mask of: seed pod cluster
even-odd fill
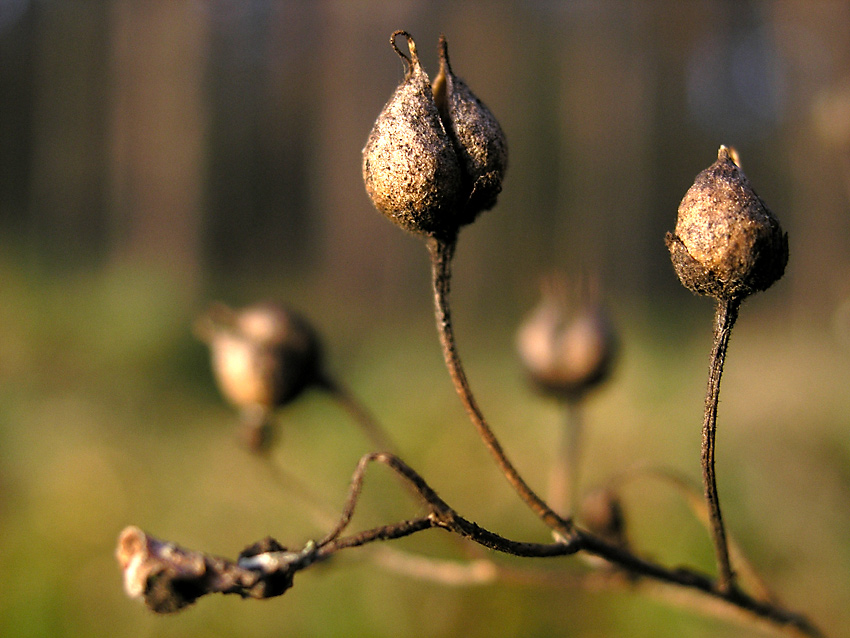
[[[542,391],[562,399],[576,400],[608,378],[616,355],[617,341],[611,322],[593,287],[579,285],[570,295],[563,280],[555,277],[544,281],[542,300],[520,327],[517,336],[517,346],[520,357],[530,380]]]
[[[363,175],[367,193],[377,209],[406,230],[442,239],[454,239],[461,226],[473,222],[479,213],[495,205],[507,164],[507,145],[503,131],[490,111],[451,70],[445,38],[440,39],[440,72],[433,85],[420,63],[413,38],[405,31],[396,31],[391,38],[391,45],[407,64],[406,76],[384,107],[374,125],[363,151]],[[407,40],[410,58],[398,49],[395,39],[402,34]]]
[[[736,162],[737,156],[733,150],[721,145],[716,163],[700,173],[680,204],[675,232],[666,234],[666,242],[676,272],[682,284],[693,292],[722,300],[742,300],[755,292],[765,290],[783,275],[788,258],[788,240],[777,219],[756,193]]]

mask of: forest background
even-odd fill
[[[183,544],[230,556],[267,533],[296,545],[322,533],[302,503],[234,440],[236,417],[214,391],[204,346],[192,337],[191,322],[215,298],[236,305],[276,298],[309,315],[324,337],[329,367],[361,396],[400,443],[405,458],[464,515],[502,533],[531,538],[546,536],[499,477],[452,394],[434,338],[424,249],[372,210],[360,177],[360,150],[379,110],[404,74],[388,35],[400,27],[413,33],[426,71],[435,75],[439,33],[449,39],[453,66],[498,117],[509,139],[510,163],[499,205],[462,234],[453,283],[456,331],[481,404],[517,464],[534,485],[543,485],[558,426],[557,409],[527,388],[514,353],[514,330],[538,299],[540,277],[553,269],[598,273],[623,342],[615,377],[588,403],[583,483],[591,487],[633,463],[669,467],[698,480],[700,410],[711,330],[711,305],[680,287],[663,243],[683,194],[724,143],[737,147],[746,174],[790,234],[790,261],[784,280],[746,305],[731,345],[719,417],[718,474],[728,527],[788,606],[806,612],[833,636],[847,635],[850,505],[850,49],[850,3],[824,1],[489,2],[201,0],[2,0],[0,9],[0,539],[0,635],[17,636],[525,635],[734,636],[740,628],[635,595],[515,584],[455,589],[409,578],[348,557],[300,579],[284,598],[261,603],[209,598],[177,617],[158,618],[124,596],[113,552],[117,532],[130,523]],[[272,460],[338,510],[356,460],[370,447],[338,408],[316,393],[279,414],[283,432]],[[678,495],[661,485],[637,484],[624,494],[635,543],[661,560],[713,570],[711,544]],[[384,523],[411,511],[407,495],[377,471],[364,520]],[[436,532],[403,543],[411,551],[456,558],[457,546]],[[580,570],[576,559],[558,559],[540,569]]]

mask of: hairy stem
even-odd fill
[[[529,508],[552,529],[566,538],[572,535],[573,530],[571,521],[563,519],[548,506],[527,484],[507,457],[501,445],[486,420],[475,399],[467,379],[457,348],[453,330],[449,300],[451,273],[451,264],[455,247],[455,240],[446,240],[430,238],[427,243],[431,259],[436,322],[445,362],[456,390],[474,426],[505,477]]]
[[[709,515],[710,529],[715,550],[718,567],[718,588],[722,591],[729,591],[735,587],[735,576],[730,563],[728,547],[717,488],[715,470],[715,450],[716,424],[721,378],[731,332],[738,315],[740,301],[736,299],[718,301],[715,314],[714,343],[712,350],[706,396],[702,435],[701,460],[705,496]]]

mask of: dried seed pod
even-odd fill
[[[219,303],[213,305],[205,316],[196,323],[196,333],[210,347],[213,372],[218,386],[224,397],[241,411],[244,429],[242,436],[249,448],[257,450],[268,448],[271,442],[270,417],[274,408],[284,405],[297,398],[307,387],[325,385],[318,338],[309,324],[297,314],[273,304],[261,304],[236,310]]]
[[[317,383],[321,377],[321,355],[317,336],[305,320],[293,312],[272,304],[260,304],[235,311],[221,304],[215,304],[206,317],[214,374],[224,396],[235,406],[244,407],[255,405],[271,408],[284,405],[294,399],[306,388]]]
[[[579,289],[569,295],[563,281],[553,277],[544,281],[542,301],[522,324],[517,334],[517,348],[527,373],[532,382],[547,394],[574,401],[608,378],[617,351],[617,341],[612,325],[594,289]]]
[[[777,219],[755,192],[736,162],[737,156],[732,149],[721,145],[716,163],[700,173],[680,204],[675,232],[666,234],[666,242],[676,272],[683,285],[693,292],[722,300],[741,300],[754,293],[768,288],[783,275],[788,257],[788,240]]]
[[[626,533],[626,521],[621,502],[617,494],[608,488],[598,488],[589,492],[582,500],[579,514],[581,519],[590,531],[610,543],[624,547],[627,546]]]
[[[479,213],[493,207],[501,190],[508,159],[507,143],[503,130],[491,112],[475,95],[463,81],[454,74],[450,64],[446,39],[441,35],[439,44],[440,60],[440,71],[433,84],[435,102],[460,159],[464,183],[463,192],[467,197],[458,220],[461,225],[471,223]]]
[[[414,41],[408,33],[399,30],[391,36],[392,47],[409,65],[404,79],[385,106],[375,123],[363,151],[363,175],[368,195],[376,208],[405,229],[441,239],[453,239],[461,226],[472,222],[481,211],[492,208],[496,201],[507,164],[507,145],[503,131],[490,111],[450,69],[445,38],[440,39],[441,70],[432,86],[419,61]],[[398,35],[406,36],[410,53],[409,58],[397,48],[395,41]]]
[[[406,32],[398,31],[391,36],[392,46],[408,65],[405,77],[377,118],[363,151],[363,174],[367,192],[375,207],[393,221],[407,230],[434,236],[450,236],[456,233],[458,227],[453,218],[460,199],[461,171],[457,155],[442,122],[435,103],[429,78],[421,66],[413,39]],[[403,34],[407,39],[410,59],[396,47],[395,38]]]

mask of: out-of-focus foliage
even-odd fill
[[[461,513],[497,531],[532,540],[547,537],[495,470],[451,392],[434,338],[424,250],[371,209],[360,178],[360,152],[373,120],[404,72],[387,39],[401,27],[415,35],[424,66],[434,74],[438,34],[450,38],[454,69],[492,109],[508,136],[512,156],[499,205],[461,234],[453,286],[457,337],[480,402],[516,463],[535,487],[545,485],[548,457],[557,437],[558,411],[526,388],[513,349],[515,326],[535,301],[539,275],[554,268],[598,270],[622,331],[622,357],[613,379],[589,403],[584,478],[588,487],[635,463],[669,466],[697,478],[701,407],[710,336],[711,306],[679,287],[662,241],[685,191],[723,143],[738,147],[748,177],[790,234],[787,277],[744,308],[729,351],[719,418],[718,478],[729,528],[788,605],[808,612],[834,636],[842,636],[850,561],[850,445],[848,435],[850,196],[850,8],[839,2],[412,2],[171,2],[16,0],[0,3],[0,602],[0,636],[540,635],[734,636],[739,629],[637,596],[511,585],[458,590],[385,572],[355,551],[299,578],[284,598],[263,602],[208,598],[178,617],[157,618],[124,596],[112,553],[117,532],[128,523],[193,547],[231,556],[268,533],[293,546],[324,532],[299,493],[305,484],[331,512],[339,509],[354,463],[369,447],[342,411],[315,393],[280,413],[283,435],[271,458],[283,478],[237,446],[236,417],[214,392],[204,348],[189,333],[192,318],[215,297],[237,304],[281,298],[311,317],[326,339],[330,368],[361,395],[401,445],[405,456]],[[708,539],[674,491],[637,481],[623,495],[635,545],[666,561],[713,568]],[[407,494],[379,471],[369,476],[361,521],[367,525],[411,514]],[[459,546],[435,532],[401,542],[399,548],[460,557]],[[533,562],[540,569],[582,569],[578,560]]]

